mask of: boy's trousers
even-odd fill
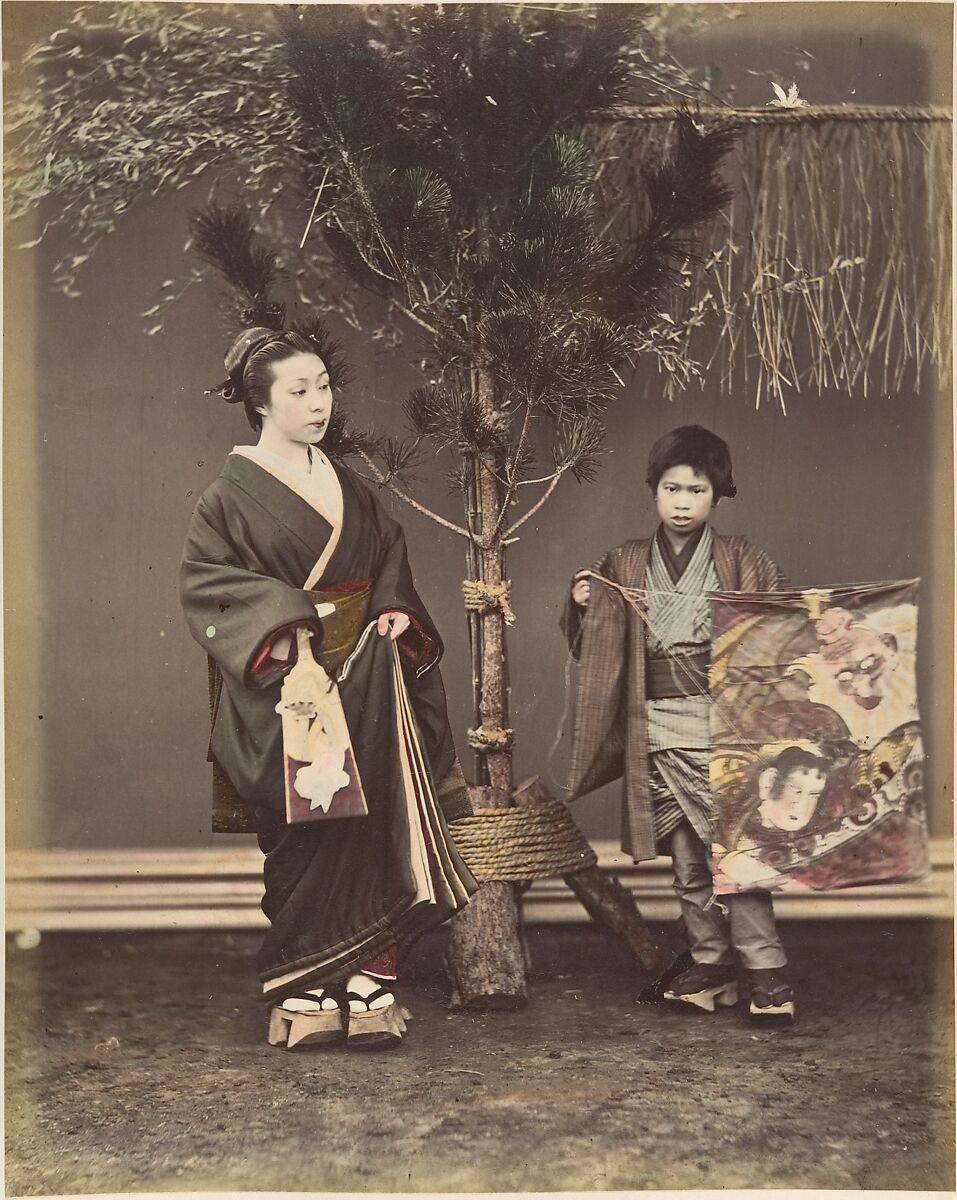
[[[686,819],[675,828],[670,837],[670,851],[673,861],[674,889],[679,901],[694,962],[704,964],[731,964],[736,953],[745,969],[779,968],[786,964],[786,957],[776,930],[771,897],[765,890],[714,897],[711,858],[707,848]]]

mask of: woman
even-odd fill
[[[358,478],[319,449],[333,413],[329,371],[310,337],[258,327],[242,333],[227,353],[223,398],[243,404],[259,444],[236,447],[194,511],[181,570],[181,597],[191,633],[210,656],[212,728],[209,751],[214,770],[214,829],[257,832],[265,860],[263,909],[271,923],[258,957],[264,997],[273,1004],[269,1042],[290,1047],[339,1040],[345,1032],[349,1046],[394,1044],[404,1035],[406,1014],[395,998],[396,948],[464,906],[476,885],[449,838],[445,821],[468,813],[465,783],[455,756],[438,664],[442,643],[413,585],[401,529]],[[280,682],[295,664],[301,629],[311,633],[313,654],[337,684],[369,815],[286,824]]]

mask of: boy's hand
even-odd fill
[[[581,607],[587,607],[590,599],[590,587],[589,572],[585,571],[580,571],[575,575],[571,592],[571,597],[572,601]]]

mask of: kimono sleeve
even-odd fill
[[[616,588],[595,580],[592,585],[589,603],[580,619],[580,650],[568,799],[572,800],[622,776],[624,772],[625,724],[629,710],[627,687],[628,681],[629,623],[623,598]],[[619,571],[621,548],[605,556],[593,570],[609,583],[624,583]]]
[[[261,687],[274,681],[290,664],[277,664],[277,671],[265,675],[251,671],[254,663],[261,658],[264,647],[277,632],[294,624],[304,624],[318,631],[320,625],[307,592],[250,568],[229,533],[228,524],[221,505],[204,497],[194,512],[187,535],[180,572],[180,596],[190,633],[225,673],[246,686]]]
[[[577,604],[571,597],[571,592],[579,575],[580,571],[572,577],[565,595],[565,601],[559,620],[559,624],[568,644],[570,652],[577,661],[580,656],[583,624],[589,607]],[[606,554],[603,558],[595,563],[588,569],[592,572],[607,578],[610,568],[610,555]],[[591,592],[593,597],[600,585],[592,584]]]
[[[788,578],[776,563],[762,550],[749,544],[748,548],[754,556],[754,569],[757,575],[757,585],[753,590],[767,592],[780,591],[789,589],[791,585]]]

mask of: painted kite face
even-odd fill
[[[896,648],[893,638],[879,635],[865,626],[854,621],[851,615],[842,609],[833,609],[825,613],[817,625],[816,631],[824,660],[842,694],[852,698],[857,705],[866,710],[875,709],[885,696],[882,675],[896,664]]]
[[[827,782],[827,775],[817,768],[797,767],[788,771],[783,779],[779,778],[768,799],[761,804],[759,811],[762,823],[786,832],[802,831],[813,818]]]
[[[880,704],[883,698],[881,678],[887,665],[886,647],[881,646],[866,652],[862,658],[846,661],[836,673],[835,677],[841,693],[852,697],[856,704],[862,708],[870,710]]]

